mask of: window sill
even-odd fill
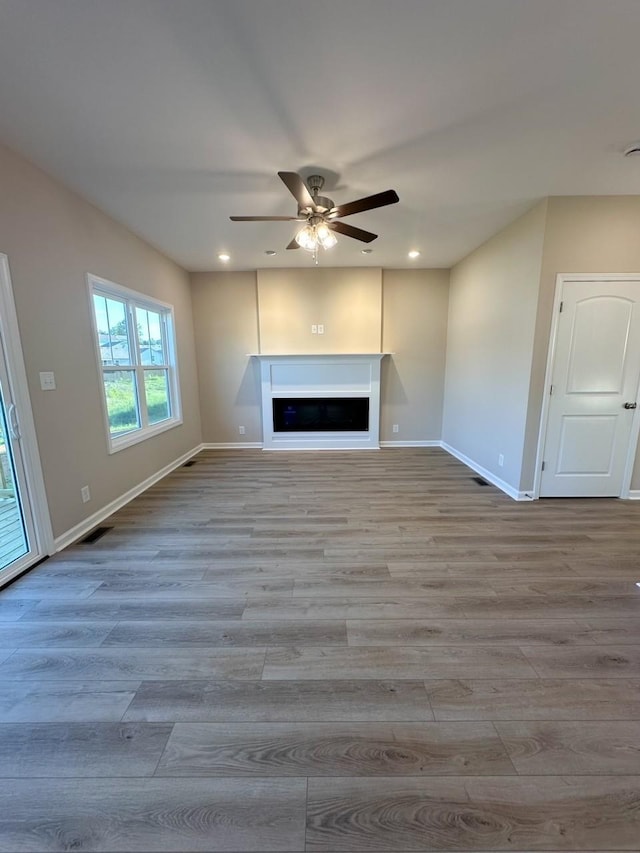
[[[113,439],[109,437],[108,446],[108,453],[113,454],[119,451],[142,442],[176,427],[183,423],[182,418],[176,417],[162,422],[154,426],[124,434],[123,436]]]

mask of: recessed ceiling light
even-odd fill
[[[272,256],[276,255],[276,251],[274,250],[265,250],[265,254],[268,256]]]
[[[230,260],[230,256],[228,253],[222,252],[218,254],[218,259],[221,261],[226,263]]]
[[[640,155],[640,141],[633,143],[627,147],[624,151],[624,156],[628,157],[631,156],[635,156]]]
[[[408,257],[412,259],[414,259],[420,256],[420,251],[416,250],[412,250],[408,252]]]
[[[370,254],[374,251],[371,249],[362,249],[361,252],[363,254],[368,255],[366,254]]]

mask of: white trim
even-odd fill
[[[130,447],[154,437],[178,426],[182,425],[183,421],[181,417],[178,420],[173,418],[164,420],[152,426],[136,429],[115,438],[110,438],[110,445],[107,452],[111,455],[126,448]],[[107,434],[109,437],[109,426],[107,421]]]
[[[87,273],[87,279],[90,284],[90,288],[95,286],[95,288],[101,291],[104,296],[115,295],[124,300],[134,300],[145,307],[151,309],[155,309],[159,306],[166,310],[173,310],[173,305],[139,291],[132,289],[91,273]]]
[[[262,442],[214,442],[212,443],[203,443],[200,449],[207,450],[242,449],[262,449],[263,447]]]
[[[556,277],[552,319],[544,381],[539,433],[538,437],[532,495],[535,500],[540,498],[542,467],[548,424],[550,404],[550,394],[546,392],[550,387],[553,373],[560,313],[560,304],[562,300],[564,283],[577,281],[608,282],[640,281],[640,274],[597,274],[559,273]],[[640,408],[634,412],[620,494],[619,498],[630,498],[630,487],[640,431]]]
[[[9,368],[14,380],[14,386],[11,390],[20,412],[20,426],[22,451],[25,463],[25,474],[27,482],[28,497],[31,507],[35,529],[35,543],[38,553],[32,558],[34,562],[46,555],[53,553],[53,535],[37,438],[28,388],[28,384],[11,281],[9,262],[6,254],[0,252],[0,308],[5,320],[2,324],[3,337],[9,350],[10,362]],[[23,571],[28,567],[23,565],[19,571]],[[5,573],[4,578],[8,578],[9,574]]]
[[[442,448],[443,446],[442,441],[438,440],[417,440],[413,441],[380,441],[380,448],[391,448],[398,447],[396,448],[409,447],[437,447]]]
[[[312,354],[262,354],[250,356],[259,360],[261,372],[261,400],[263,449],[301,450],[379,449],[381,359],[388,353],[316,353]],[[279,398],[328,398],[348,397],[368,399],[369,409],[368,430],[359,431],[304,431],[280,432],[275,430],[273,415],[273,400]]]
[[[344,446],[327,446],[293,447],[295,448],[274,446],[272,447],[263,447],[264,452],[283,452],[306,453],[320,453],[329,451],[334,452],[342,452],[355,451],[359,452],[366,451],[371,451],[376,452],[380,450],[379,446],[372,447],[370,446],[363,447],[359,446],[352,447]]]
[[[104,520],[190,459],[199,453],[203,446],[198,445],[161,469],[149,477],[74,526],[54,539],[55,552],[59,551],[81,538]]]
[[[516,489],[508,483],[495,476],[492,472],[477,463],[459,451],[442,441],[442,448],[457,459],[462,462],[489,482],[494,485],[514,500],[519,501],[528,501],[533,500],[533,496],[531,492],[520,491]]]
[[[633,490],[630,489],[626,495],[625,494],[625,499],[630,500],[640,500],[640,490],[635,489]]]
[[[86,273],[90,320],[93,337],[107,447],[107,452],[111,455],[183,424],[176,340],[174,306],[90,273]],[[118,436],[112,436],[110,427],[103,375],[104,371],[100,352],[99,337],[93,297],[95,293],[107,298],[121,299],[125,304],[131,346],[136,353],[135,363],[121,368],[134,373],[138,400],[138,407],[141,423],[139,428]],[[150,367],[139,364],[137,333],[132,328],[132,313],[129,309],[131,303],[158,313],[161,309],[169,364],[158,367],[167,371],[169,388],[169,403],[172,414],[169,418],[152,425],[148,424],[144,382],[144,369]]]

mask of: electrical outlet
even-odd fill
[[[319,335],[323,335],[324,333],[324,325],[322,324],[318,324],[317,328],[317,332]]]
[[[498,459],[498,464],[501,468],[504,464],[504,456],[503,454],[499,454]]]
[[[317,334],[318,332],[318,327],[316,324],[312,324],[311,327],[311,333],[313,334]]]
[[[245,435],[246,430],[244,425],[240,425],[238,429],[239,429],[239,434],[241,435]]]
[[[393,433],[399,433],[399,425],[397,424],[393,424],[392,429]]]
[[[81,488],[81,495],[83,503],[90,501],[90,490],[88,485],[86,485]]]

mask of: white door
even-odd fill
[[[17,326],[6,257],[0,254],[0,587],[13,577],[31,565],[43,554],[51,532],[42,512],[34,513],[34,502],[38,489],[42,489],[41,474],[35,451],[35,439]]]
[[[620,496],[631,451],[630,442],[635,443],[637,431],[633,429],[640,374],[640,281],[567,281],[563,283],[561,310],[558,318],[550,395],[540,497],[595,496]]]

